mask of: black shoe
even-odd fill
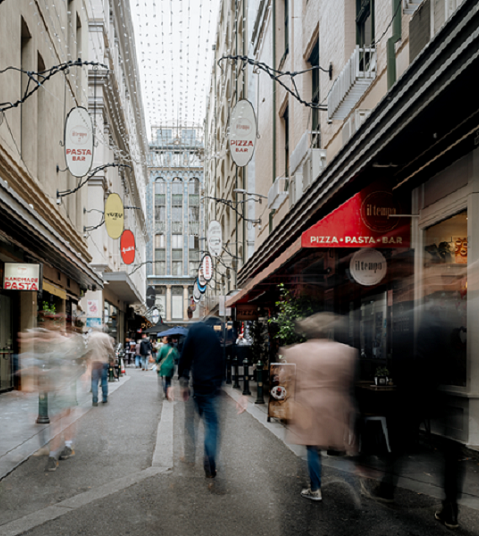
[[[59,464],[58,460],[51,456],[49,456],[47,462],[45,469],[45,471],[53,472],[54,471],[58,468]]]
[[[63,450],[60,455],[59,459],[61,460],[65,460],[76,455],[75,454],[74,450],[71,447],[65,446]]]
[[[444,500],[442,508],[440,511],[435,512],[435,519],[439,521],[443,524],[450,529],[455,529],[459,527],[458,520],[458,508],[457,504],[450,503]]]
[[[96,407],[97,405],[98,407],[98,402],[93,402],[92,405]]]
[[[212,479],[216,477],[217,473],[217,471],[216,470],[212,471],[205,469],[205,474],[206,478]]]
[[[107,404],[108,402],[108,400],[104,400],[103,399],[102,404]]]

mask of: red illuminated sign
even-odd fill
[[[121,236],[120,243],[121,255],[124,263],[128,265],[133,263],[135,258],[135,238],[133,232],[129,230],[124,230]]]
[[[378,248],[410,248],[410,220],[395,216],[402,213],[400,205],[395,201],[392,192],[375,184],[358,193],[302,234],[302,248],[335,248],[359,248],[363,247]]]

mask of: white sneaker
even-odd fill
[[[313,491],[309,488],[302,490],[301,495],[302,497],[315,501],[321,501],[322,499],[321,489],[320,489]]]

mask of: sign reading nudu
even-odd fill
[[[64,133],[64,145],[66,165],[71,173],[76,177],[83,177],[90,171],[93,160],[93,153],[94,141],[92,120],[86,108],[82,107],[76,107],[71,109],[66,119]]]
[[[252,104],[248,101],[243,99],[237,102],[231,113],[229,129],[229,145],[231,157],[238,167],[242,167],[246,166],[253,156],[255,148],[257,132],[256,123],[256,116]]]
[[[105,223],[108,235],[114,239],[118,239],[122,235],[124,228],[124,208],[123,203],[119,195],[115,193],[109,195],[105,203],[104,214]]]
[[[352,256],[350,263],[350,272],[353,279],[360,284],[364,286],[372,286],[378,284],[385,276],[387,272],[387,263],[386,259],[382,253],[375,249],[361,249]]]
[[[210,222],[208,229],[207,234],[208,249],[212,257],[216,257],[220,255],[222,250],[222,230],[221,226],[219,222],[215,220]]]
[[[40,277],[40,264],[34,264],[10,263],[5,263],[4,268],[4,275],[3,288],[6,290],[18,290],[37,291],[41,290]]]

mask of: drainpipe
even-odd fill
[[[272,81],[273,89],[273,119],[272,117],[273,122],[272,126],[273,132],[273,151],[272,172],[273,174],[272,181],[274,184],[276,177],[276,87],[275,80]],[[272,42],[273,64],[274,70],[276,67],[276,0],[272,0]],[[275,212],[271,210],[269,220],[269,232],[272,233],[273,224],[273,220],[272,216]]]
[[[397,79],[396,68],[395,44],[401,39],[401,34],[402,30],[401,25],[402,20],[401,5],[401,0],[392,0],[392,11],[393,15],[392,34],[391,38],[388,39],[387,44],[387,76],[388,90],[393,86]]]

